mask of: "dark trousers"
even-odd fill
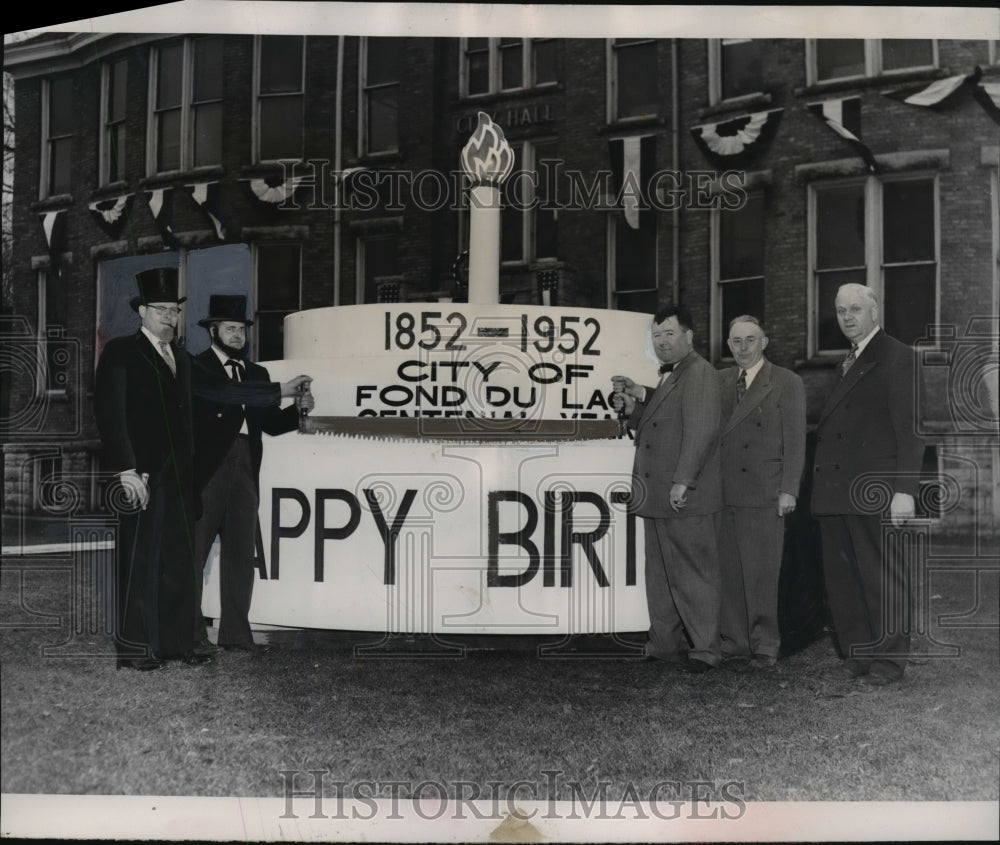
[[[778,620],[778,588],[784,540],[785,520],[777,514],[777,507],[763,508],[725,508],[719,515],[719,552],[722,598],[721,625],[721,647],[724,655],[755,655],[777,658],[780,648],[780,636]]]
[[[874,672],[892,677],[901,677],[907,663],[910,635],[909,592],[904,560],[898,550],[900,543],[886,544],[883,520],[878,516],[843,515],[819,517],[822,537],[824,577],[829,607],[841,653],[858,674]]]
[[[124,516],[120,520],[117,550],[118,609],[115,642],[119,657],[133,657],[149,651],[161,658],[178,658],[192,648],[193,598],[196,587],[192,539],[193,526],[189,522],[184,501],[175,485],[171,485],[168,471],[161,474],[161,480],[152,484],[146,510]]]
[[[244,436],[237,436],[222,463],[202,491],[202,515],[195,527],[197,571],[197,587],[195,629],[198,640],[207,636],[201,611],[201,603],[205,564],[215,538],[219,536],[221,549],[219,578],[221,610],[218,641],[219,645],[251,645],[253,640],[248,618],[254,579],[254,542],[259,498],[252,470],[249,439]]]
[[[686,656],[716,666],[720,661],[720,580],[716,537],[715,514],[664,519],[645,518],[645,585],[650,624],[647,654],[667,661],[680,661]]]

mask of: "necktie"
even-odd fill
[[[740,402],[747,392],[746,371],[741,369],[737,383],[737,404]]]
[[[229,359],[226,364],[231,370],[231,378],[236,381],[241,382],[243,379],[243,367],[242,363],[234,359]]]
[[[856,344],[852,344],[850,352],[848,353],[841,365],[842,377],[846,376],[851,367],[853,366],[856,360],[856,352],[858,348]]]
[[[174,360],[168,343],[164,341],[160,341],[159,346],[162,356],[167,364],[173,375],[176,375],[176,365]]]

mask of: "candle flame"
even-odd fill
[[[484,112],[478,112],[479,124],[462,151],[461,157],[464,170],[475,182],[495,185],[499,185],[509,176],[514,164],[514,153],[505,138],[502,129]]]

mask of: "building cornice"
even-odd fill
[[[15,80],[72,70],[89,64],[111,53],[149,42],[176,37],[172,34],[100,33],[70,33],[54,37],[4,45],[4,70],[10,73]]]

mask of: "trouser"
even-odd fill
[[[753,655],[777,658],[780,648],[780,636],[778,618],[778,588],[784,541],[785,519],[778,515],[776,505],[763,508],[726,507],[719,515],[718,532],[722,600],[721,623],[721,648],[724,655]]]
[[[201,609],[201,602],[205,563],[217,535],[221,546],[219,577],[220,599],[221,606],[218,641],[219,645],[251,645],[253,641],[248,619],[254,580],[254,542],[259,498],[253,473],[249,437],[237,436],[221,464],[202,491],[202,516],[195,528],[198,574],[197,610],[195,622],[196,637],[201,641],[207,634]]]
[[[899,543],[886,544],[887,529],[880,516],[837,515],[819,517],[822,537],[824,577],[829,607],[841,653],[858,673],[873,671],[895,677],[902,676],[909,652],[910,628],[909,585]]]
[[[686,655],[714,666],[720,662],[720,583],[715,522],[716,514],[659,519],[645,518],[645,573],[647,604],[650,620],[648,655],[672,661],[682,660]]]

